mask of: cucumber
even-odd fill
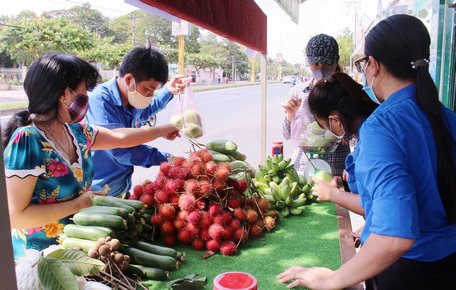
[[[154,254],[168,256],[175,258],[177,258],[178,252],[174,249],[168,247],[164,247],[148,243],[148,242],[143,241],[139,241],[133,245],[136,248]]]
[[[64,228],[64,234],[69,237],[78,238],[97,241],[100,238],[104,238],[112,234],[112,230],[108,228],[106,228],[102,229],[101,227],[89,226],[84,226],[73,224],[67,224]]]
[[[235,152],[237,149],[237,145],[232,141],[224,139],[219,139],[210,142],[206,144],[206,148],[210,150],[216,151],[222,153],[226,153]]]
[[[89,226],[95,226],[108,227],[113,229],[122,230],[127,230],[126,221],[122,217],[114,215],[100,214],[96,213],[84,212],[79,212],[74,215],[73,218],[74,223],[78,225]]]
[[[82,239],[76,238],[72,238],[68,237],[64,239],[62,245],[64,249],[72,249],[76,247],[81,247],[86,254],[89,250],[90,249],[95,246],[97,242],[95,241]]]
[[[223,162],[227,162],[227,163],[231,162],[231,159],[226,155],[225,154],[210,150],[211,155],[212,154],[214,162],[218,163]]]
[[[177,262],[175,258],[169,256],[165,256],[153,254],[133,247],[129,247],[123,251],[123,253],[129,255],[133,263],[151,267],[158,267],[158,268],[171,271],[177,269]]]
[[[144,208],[144,203],[138,200],[131,200],[118,198],[118,201],[124,204],[128,205],[132,207],[137,211],[139,211]]]
[[[169,272],[162,269],[150,267],[134,264],[130,264],[126,271],[127,274],[130,275],[135,274],[141,278],[146,278],[150,280],[163,281],[169,278]]]
[[[92,204],[95,205],[101,206],[120,207],[126,209],[129,213],[133,213],[135,210],[135,208],[119,201],[121,199],[109,196],[94,196],[92,200]]]
[[[234,158],[235,160],[244,161],[246,160],[246,155],[236,150],[237,151],[230,152],[226,154],[228,154]]]
[[[118,215],[125,218],[129,213],[125,208],[118,207],[102,206],[91,206],[80,210],[80,212],[94,212],[102,214],[105,214]]]

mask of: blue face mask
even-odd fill
[[[372,81],[371,86],[368,86],[366,77],[364,72],[362,75],[363,88],[362,88],[373,102],[378,104],[380,105],[381,103],[376,96],[374,91],[373,90],[373,84],[375,80],[375,77],[373,77]],[[367,69],[367,66],[366,67]]]

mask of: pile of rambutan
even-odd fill
[[[235,179],[231,173],[231,165],[227,163],[215,163],[211,154],[205,148],[190,154],[189,158],[175,158],[173,162],[163,162],[160,166],[160,172],[154,181],[135,186],[131,199],[140,200],[155,211],[150,220],[165,245],[172,246],[179,242],[190,246],[197,250],[207,250],[225,255],[235,255],[238,247],[245,243],[248,238],[257,238],[265,231],[270,231],[275,227],[279,212],[270,210],[268,201],[249,191],[249,181],[245,179]]]

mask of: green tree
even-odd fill
[[[340,58],[339,62],[343,70],[345,70],[347,66],[350,66],[350,58],[354,50],[354,43],[353,34],[350,29],[346,28],[343,31],[342,35],[338,36],[336,39],[339,45],[339,52]]]
[[[86,3],[79,6],[75,6],[68,9],[56,10],[49,11],[47,12],[43,12],[42,16],[48,18],[64,18],[75,25],[88,30],[92,32],[100,38],[113,36],[114,32],[110,28],[110,22],[109,18],[105,16],[100,12],[98,10],[92,9],[90,3]]]
[[[199,53],[201,54],[188,54],[187,57],[187,64],[190,64],[195,67],[197,72],[198,76],[200,75],[200,70],[204,69],[208,69],[212,72],[219,66],[219,62],[216,59],[216,58],[211,55],[207,54],[203,54]]]
[[[125,44],[113,43],[114,37],[108,38],[103,38],[97,41],[96,46],[88,50],[80,52],[79,56],[96,62],[102,65],[103,69],[104,68],[110,69],[119,67],[120,64],[123,58],[128,52],[132,48],[130,44],[126,43]]]
[[[22,20],[11,23],[11,26],[7,27],[0,36],[0,50],[5,52],[14,60],[23,65],[27,65],[44,53],[49,51],[60,52],[75,53],[89,49],[94,47],[94,37],[90,31],[80,28],[63,19],[49,19],[42,17],[26,21]]]

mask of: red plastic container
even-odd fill
[[[214,278],[213,285],[213,290],[258,290],[257,283],[257,279],[253,276],[247,273],[241,272],[227,272],[218,275]]]

